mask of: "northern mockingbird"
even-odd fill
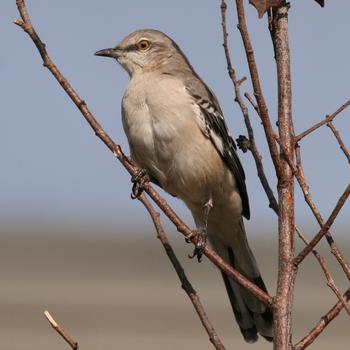
[[[117,60],[129,74],[131,79],[122,101],[122,116],[123,126],[128,139],[132,160],[156,183],[169,193],[183,200],[192,213],[198,232],[198,244],[194,253],[200,256],[208,234],[209,241],[213,248],[223,259],[265,291],[266,289],[255,260],[247,241],[242,216],[249,219],[250,213],[244,170],[236,153],[236,147],[229,133],[217,98],[197,74],[184,54],[176,43],[161,31],[145,29],[131,33],[115,47],[98,51],[95,55],[111,57]],[[254,296],[226,276],[222,274],[236,320],[246,341],[255,343],[259,334],[268,340],[272,341],[272,311]]]

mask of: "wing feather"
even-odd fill
[[[249,219],[250,215],[249,201],[245,181],[245,174],[243,168],[236,152],[236,146],[233,139],[230,135],[219,104],[217,99],[213,92],[202,82],[200,78],[194,77],[196,78],[188,79],[185,83],[186,89],[200,109],[205,119],[203,131],[204,135],[210,138],[227,166],[231,171],[235,177],[242,201],[243,211],[242,215]]]

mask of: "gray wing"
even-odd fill
[[[229,133],[224,119],[223,114],[217,99],[213,92],[202,82],[200,78],[196,76],[185,80],[185,85],[188,92],[192,97],[194,101],[199,107],[203,114],[205,119],[205,128],[202,132],[208,137],[210,137],[214,145],[224,161],[226,165],[231,171],[235,177],[241,198],[243,210],[242,215],[248,219],[250,218],[250,214],[249,201],[245,181],[245,174],[243,168],[236,152],[236,146],[232,138]]]

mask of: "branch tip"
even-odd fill
[[[24,26],[24,22],[22,20],[18,19],[17,19],[13,21],[14,24],[19,26],[22,27]]]
[[[45,309],[44,314],[48,321],[51,325],[53,328],[57,328],[58,326],[57,322],[54,319],[51,315],[47,309],[46,311]]]

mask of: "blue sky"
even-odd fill
[[[107,149],[93,134],[75,106],[71,103],[59,85],[42,65],[38,52],[24,32],[11,22],[18,17],[15,1],[6,1],[1,5],[0,28],[3,37],[0,61],[2,94],[0,152],[2,163],[0,177],[0,219],[3,224],[57,222],[72,221],[89,227],[103,222],[112,227],[121,228],[150,227],[148,218],[140,204],[130,200],[130,178]],[[246,133],[241,115],[233,100],[232,85],[227,75],[220,22],[220,1],[203,0],[185,1],[137,0],[121,1],[64,0],[57,2],[39,0],[27,2],[32,21],[54,61],[78,92],[107,131],[128,154],[128,149],[120,118],[120,101],[129,79],[126,73],[113,61],[93,56],[94,51],[115,45],[132,30],[148,27],[162,30],[174,39],[187,55],[198,73],[217,94],[233,136]],[[329,1],[323,10],[312,0],[294,1],[290,13],[290,41],[292,56],[293,110],[297,134],[334,111],[350,97],[349,78],[350,48],[348,44],[350,2],[345,0]],[[311,185],[311,192],[326,219],[349,180],[349,167],[328,127],[324,127],[302,142],[302,153],[306,173]],[[258,20],[254,8],[246,6],[251,35],[260,69],[263,88],[272,118],[276,121],[276,76],[271,42],[265,19]],[[251,155],[239,153],[247,175],[248,192],[250,196],[252,217],[250,226],[274,225],[276,221],[257,178]],[[236,26],[236,17],[229,1],[228,24],[230,32],[229,41],[234,65],[240,77],[248,74],[241,42]],[[256,138],[264,159],[267,174],[274,185],[274,173],[258,118],[251,109],[250,115],[255,128]],[[313,219],[297,187],[296,193],[297,219],[301,225],[312,223]],[[335,123],[350,148],[350,109],[339,116]],[[177,210],[191,223],[187,209],[178,200],[167,197]],[[349,204],[347,204],[335,225],[345,227],[349,222]],[[242,84],[242,92],[252,92],[250,82]]]

